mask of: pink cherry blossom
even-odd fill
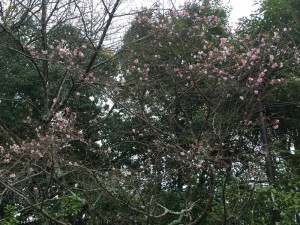
[[[259,94],[259,91],[258,90],[254,90],[254,94],[257,95]]]
[[[261,78],[265,76],[265,74],[266,73],[262,72],[259,74],[259,78],[260,76]]]
[[[12,160],[10,158],[6,158],[2,161],[5,163],[8,163]]]
[[[190,12],[184,11],[183,14],[184,17],[189,17],[190,16],[189,13]]]
[[[257,83],[262,83],[263,80],[260,76],[257,80]]]
[[[178,16],[177,10],[173,10],[172,13],[173,16],[176,17]]]
[[[247,60],[245,59],[243,59],[241,60],[242,66],[245,66],[247,64]]]
[[[196,168],[198,169],[202,168],[202,165],[200,164],[196,164]]]
[[[75,57],[78,53],[78,49],[76,49],[73,51],[73,54]]]
[[[258,58],[257,55],[253,54],[252,56],[251,54],[251,60],[254,61]]]
[[[125,78],[123,76],[121,79],[121,85],[124,86],[126,82]]]
[[[78,57],[81,58],[85,57],[84,56],[84,53],[80,51],[78,53]]]
[[[273,69],[278,67],[278,64],[277,63],[273,63],[275,64],[271,64],[273,65],[271,66]]]
[[[222,45],[226,43],[227,42],[227,38],[222,37],[221,39],[220,37],[220,44]]]
[[[62,56],[66,56],[67,54],[67,49],[63,48],[60,48],[58,53],[62,58]]]
[[[19,146],[15,144],[11,146],[10,145],[10,149],[15,153],[19,154],[21,151],[21,150],[20,146]]]
[[[267,156],[268,152],[264,150],[261,150],[260,152],[263,156]]]
[[[277,39],[280,37],[279,33],[278,32],[274,32],[274,38]]]
[[[43,158],[43,154],[38,150],[37,149],[36,154],[37,154],[39,158]]]

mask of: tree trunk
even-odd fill
[[[261,139],[263,144],[262,149],[266,154],[265,160],[266,164],[266,173],[269,183],[269,185],[275,185],[275,170],[272,157],[272,154],[269,148],[268,132],[267,128],[265,112],[265,108],[264,104],[260,101],[259,110],[259,114],[261,125]],[[280,213],[278,210],[272,209],[271,216],[272,214],[272,219],[271,224],[272,224],[276,225],[280,220]],[[274,201],[274,197],[271,193],[271,197],[272,201]]]

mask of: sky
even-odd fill
[[[230,19],[230,24],[233,25],[237,22],[238,19],[244,16],[248,17],[254,10],[258,9],[259,5],[257,3],[255,6],[255,1],[253,0],[223,0],[224,4],[229,6],[233,8],[232,9]]]

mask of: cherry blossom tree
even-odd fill
[[[245,211],[254,207],[256,211],[257,223],[261,223],[267,213],[271,224],[279,220],[279,212],[274,209],[274,203],[255,208],[255,199],[264,191],[276,185],[276,172],[274,161],[278,159],[270,137],[275,135],[280,125],[280,118],[274,114],[269,116],[264,106],[275,96],[286,77],[285,71],[291,69],[299,52],[282,41],[290,35],[287,29],[275,30],[268,33],[253,34],[245,26],[233,34],[226,26],[226,11],[216,3],[189,3],[181,7],[169,10],[159,9],[138,15],[131,28],[125,36],[124,55],[120,62],[120,91],[116,91],[112,99],[122,109],[124,116],[133,122],[122,135],[122,141],[113,142],[112,155],[121,155],[127,163],[126,169],[138,187],[144,187],[140,198],[148,196],[148,208],[160,212],[151,218],[166,217],[162,220],[172,223],[200,224],[206,221],[227,223],[249,219]],[[178,192],[182,194],[176,198],[176,202],[185,203],[177,206],[173,201],[167,203],[165,196],[161,197],[162,193],[171,195]],[[231,191],[242,186],[247,190],[238,195]],[[124,141],[132,143],[132,149],[124,149]],[[274,200],[268,191],[270,203]],[[237,178],[239,182],[233,182]],[[207,219],[208,213],[211,219]]]
[[[278,184],[279,174],[288,167],[281,167],[280,154],[276,151],[279,140],[278,135],[283,122],[280,114],[268,110],[268,103],[274,100],[288,79],[287,71],[296,71],[299,55],[298,49],[286,41],[291,33],[289,29],[277,28],[265,33],[256,33],[244,24],[233,33],[227,25],[228,10],[218,1],[192,1],[178,7],[170,0],[170,8],[166,9],[157,4],[148,10],[141,10],[136,16],[124,37],[122,46],[118,49],[109,44],[119,30],[114,21],[125,13],[117,14],[122,1],[54,1],[4,1],[1,5],[0,39],[5,43],[0,45],[4,53],[0,54],[4,85],[1,91],[0,132],[0,168],[1,222],[18,221],[29,224],[235,224],[276,224],[280,219],[280,210],[286,212],[284,204],[276,199],[283,193]]]
[[[1,95],[1,133],[1,223],[7,221],[3,213],[12,207],[18,212],[19,222],[37,223],[78,224],[86,223],[90,218],[88,211],[93,212],[93,207],[89,208],[87,202],[80,192],[76,191],[80,189],[88,190],[83,183],[92,184],[82,178],[96,180],[101,178],[86,168],[86,157],[90,157],[97,145],[87,132],[93,119],[97,117],[99,110],[96,105],[90,98],[94,93],[87,85],[88,81],[96,80],[100,78],[104,81],[113,63],[114,53],[106,43],[117,29],[112,25],[117,17],[123,16],[117,12],[122,0],[97,2],[91,1],[44,1],[2,1],[0,30],[2,43],[1,48],[5,52],[1,56],[1,63],[3,67],[3,88]],[[96,202],[98,197],[93,197]]]

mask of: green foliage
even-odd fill
[[[280,211],[281,218],[282,216],[281,221],[284,221],[284,224],[292,225],[295,224],[295,215],[299,214],[300,208],[300,194],[296,189],[295,191],[293,186],[292,185],[291,189],[279,190],[274,190],[273,192],[275,200],[275,204],[276,208]],[[299,181],[297,185],[300,185]]]
[[[4,225],[18,225],[20,221],[17,218],[16,213],[17,215],[17,210],[15,206],[11,205],[6,205],[4,209],[5,216],[5,220],[3,224]]]
[[[72,195],[68,196],[66,196],[61,200],[60,205],[61,203],[60,208],[56,214],[57,217],[60,218],[67,218],[70,216],[75,216],[81,212],[83,208],[86,204],[86,200],[85,200],[81,198],[75,194]]]
[[[54,45],[55,45],[62,41],[62,40],[66,41],[67,44],[70,49],[73,49],[77,47],[82,45],[84,41],[84,38],[80,30],[74,26],[70,24],[66,24],[58,23],[57,25],[52,28],[49,32],[49,44]]]
[[[261,29],[268,29],[269,26],[274,28],[281,29],[285,28],[288,29],[292,29],[290,39],[297,45],[299,44],[300,38],[299,28],[300,24],[300,4],[298,0],[264,0],[261,7],[260,11],[262,12],[264,20],[260,21],[262,22]]]
[[[300,34],[299,30],[300,20],[300,5],[298,0],[259,0],[260,7],[256,13],[252,14],[251,19],[243,18],[240,22],[240,26],[245,28],[252,33],[256,34],[263,33],[269,33],[276,32],[279,30],[289,30],[288,35],[285,37],[287,42],[292,46],[298,46],[300,42]]]

